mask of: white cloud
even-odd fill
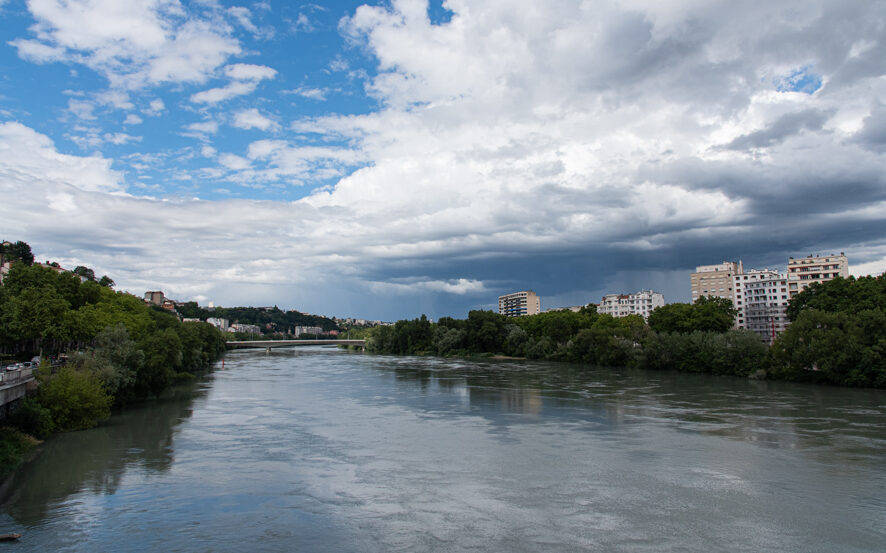
[[[41,183],[51,186],[54,191],[70,191],[75,188],[83,191],[92,192],[117,193],[123,191],[121,174],[111,169],[111,160],[100,157],[87,157],[73,156],[59,153],[49,138],[19,123],[0,123],[0,180],[7,191],[14,190],[27,194],[27,183]],[[7,196],[7,200],[13,200]]]
[[[223,87],[210,89],[193,94],[190,99],[192,103],[216,104],[230,99],[236,97],[250,94],[257,88],[258,82],[254,81],[235,81]]]
[[[234,117],[233,126],[243,129],[250,129],[255,128],[264,131],[279,128],[279,125],[274,121],[263,115],[255,107],[237,112]]]
[[[145,289],[160,285],[192,294],[254,304],[287,293],[292,301],[325,302],[325,312],[354,305],[420,305],[410,299],[443,294],[464,307],[512,287],[549,286],[536,292],[582,303],[573,290],[600,292],[622,281],[638,288],[655,285],[654,275],[677,275],[694,265],[735,257],[759,265],[781,263],[800,246],[844,250],[863,267],[877,267],[886,250],[864,251],[882,225],[886,167],[875,109],[886,92],[882,67],[883,39],[877,7],[795,1],[749,4],[729,2],[476,2],[449,0],[450,23],[430,25],[426,3],[403,0],[378,6],[361,6],[341,27],[378,65],[366,87],[383,108],[373,113],[298,119],[290,128],[296,135],[252,142],[244,151],[219,154],[208,144],[200,153],[219,162],[193,174],[219,193],[343,178],[299,201],[160,201],[95,194],[44,176],[47,168],[30,155],[0,155],[13,226],[68,244],[35,216],[52,194],[52,204],[72,217],[53,222],[71,227],[87,218],[97,243],[118,246],[119,228],[128,227],[134,253],[107,255],[97,246],[95,255],[121,271],[119,280]],[[229,77],[229,85],[194,94],[194,103],[214,103],[254,91],[260,81],[277,76],[269,66],[223,63],[205,74]],[[59,179],[80,177],[70,166],[90,160],[111,176],[109,160],[64,157],[53,162]],[[20,51],[50,59],[59,40],[19,45]],[[809,95],[796,69],[810,67],[821,77],[822,87]],[[271,118],[256,109],[242,112],[240,123],[257,129]],[[211,119],[186,128],[202,137],[219,131]],[[335,281],[334,298],[310,283]],[[30,149],[58,156],[50,143]],[[795,74],[788,91],[777,79]],[[389,302],[392,294],[409,295],[410,301]],[[343,59],[334,67],[349,70]]]
[[[219,163],[229,170],[240,171],[250,168],[250,161],[247,159],[230,153],[226,153],[219,156]]]
[[[85,120],[95,120],[96,118],[95,113],[94,115],[95,106],[92,102],[71,98],[68,102],[68,110],[74,114],[78,119]]]
[[[138,0],[123,2],[112,0],[72,0],[62,3],[52,0],[30,0],[28,7],[37,22],[31,29],[37,38],[10,41],[24,59],[44,63],[56,61],[82,63],[107,77],[113,89],[138,89],[150,84],[169,82],[202,83],[231,56],[241,53],[241,45],[230,34],[230,28],[217,20],[203,20],[187,12],[177,0]]]
[[[119,145],[125,144],[131,142],[141,142],[142,137],[134,136],[124,133],[106,133],[104,136],[104,141]]]
[[[325,101],[330,90],[327,88],[320,88],[300,87],[292,90],[283,91],[284,94],[292,94],[318,101]]]
[[[186,129],[202,135],[211,134],[215,134],[218,130],[219,126],[216,121],[208,120],[209,121],[204,121],[190,124],[186,126]]]
[[[267,79],[272,79],[276,76],[277,71],[270,67],[260,65],[239,63],[226,66],[224,70],[225,74],[232,79],[244,81],[259,81]]]
[[[135,125],[140,124],[143,122],[142,118],[135,114],[129,113],[126,117],[124,121],[124,125]]]
[[[165,104],[162,99],[158,98],[151,101],[147,110],[145,110],[145,113],[154,116],[158,115],[165,110]]]
[[[224,87],[210,89],[196,93],[190,97],[192,102],[197,103],[215,104],[239,96],[251,94],[257,87],[261,80],[274,78],[276,70],[265,66],[246,64],[233,64],[225,68],[225,74],[233,81]]]

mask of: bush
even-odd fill
[[[50,411],[57,430],[62,431],[77,430],[93,427],[100,421],[109,417],[112,397],[105,392],[98,376],[88,371],[78,371],[70,367],[63,367],[56,375],[48,378],[39,388],[38,399],[42,405],[46,405]]]
[[[16,469],[21,462],[25,454],[37,446],[39,442],[34,438],[25,434],[18,430],[7,427],[5,428],[0,428],[0,480],[2,480]]]
[[[44,407],[35,399],[26,397],[18,408],[9,417],[9,423],[23,432],[41,439],[45,439],[54,431],[55,427],[50,410]]]

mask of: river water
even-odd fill
[[[0,549],[19,552],[232,551],[328,552],[587,551],[886,552],[886,393],[694,375],[619,370],[540,362],[370,356],[323,348],[303,349],[229,353],[224,368],[160,401],[126,411],[96,429],[62,435],[47,442],[37,457],[16,474],[0,508],[0,532],[20,532],[25,537]]]

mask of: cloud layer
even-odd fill
[[[482,2],[447,0],[448,22],[431,24],[426,1],[399,0],[388,6],[359,6],[337,26],[350,48],[370,55],[373,72],[356,76],[379,107],[367,113],[306,115],[284,109],[292,95],[323,102],[328,87],[288,86],[299,93],[237,110],[226,119],[234,129],[268,134],[238,147],[201,149],[216,165],[193,177],[218,181],[219,188],[249,198],[248,189],[318,186],[298,201],[208,200],[145,197],[103,157],[60,154],[48,137],[18,122],[0,126],[0,186],[15,210],[4,229],[9,238],[26,239],[72,263],[89,261],[133,289],[165,287],[178,296],[212,299],[218,303],[275,303],[331,314],[390,318],[428,314],[461,316],[472,307],[492,307],[498,294],[528,287],[562,305],[598,301],[601,293],[649,288],[663,289],[669,302],[688,299],[688,283],[678,277],[696,265],[742,257],[750,265],[784,265],[788,255],[846,250],[851,264],[881,273],[886,267],[886,143],[884,2],[780,2],[766,5],[729,2]],[[242,49],[225,21],[187,16],[176,2],[150,2],[107,11],[114,24],[81,21],[52,2],[32,2],[37,38],[12,41],[25,59],[85,64],[107,76],[111,89],[205,82],[211,75],[228,79],[224,86],[190,92],[190,102],[210,106],[240,95],[255,95],[260,81],[290,81],[270,63],[228,63]],[[222,128],[220,115],[190,125],[201,141]],[[231,12],[247,30],[247,13]]]

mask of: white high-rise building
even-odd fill
[[[734,294],[733,305],[738,312],[735,318],[735,327],[740,329],[747,328],[746,323],[746,314],[745,309],[746,301],[744,297],[744,291],[749,283],[781,276],[775,269],[753,269],[745,273],[740,273],[732,276],[733,284],[732,288]]]
[[[622,317],[630,315],[640,315],[646,320],[651,312],[656,308],[664,305],[664,299],[662,294],[650,290],[646,290],[631,294],[610,294],[603,296],[598,308],[598,313],[607,314],[617,317]]]
[[[746,328],[758,334],[764,343],[771,345],[777,335],[784,331],[790,324],[786,314],[787,307],[789,300],[789,284],[796,282],[791,276],[784,274],[754,279],[743,285],[743,312],[744,324],[739,328]]]
[[[540,298],[532,291],[522,291],[504,295],[499,297],[499,313],[509,317],[514,317],[539,314],[541,310],[540,307]]]

